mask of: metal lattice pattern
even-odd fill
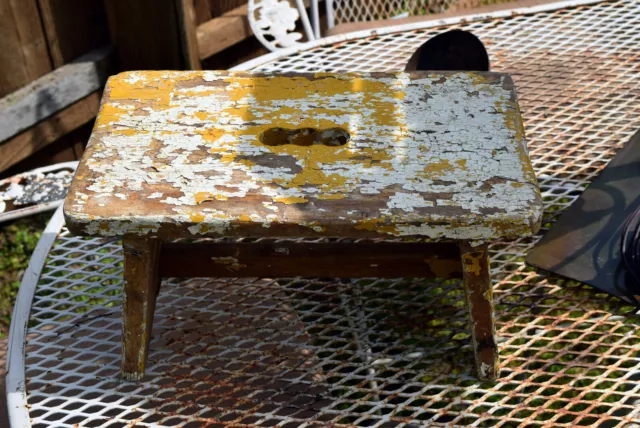
[[[287,279],[164,281],[159,297],[147,376],[140,384],[119,381],[122,256],[118,243],[73,238],[62,232],[50,254],[33,303],[26,353],[28,399],[33,426],[167,426],[204,427],[239,426],[282,427],[345,425],[378,427],[459,426],[573,426],[630,427],[640,422],[640,321],[631,306],[578,283],[540,272],[524,265],[524,256],[537,237],[491,246],[502,376],[497,383],[479,383],[474,376],[466,312],[460,281]],[[481,37],[490,51],[494,69],[511,73],[518,88],[532,155],[546,202],[545,229],[570,204],[640,124],[640,2],[616,1],[549,12],[472,23],[465,26]],[[430,29],[375,36],[317,48],[270,63],[261,69],[286,71],[385,70],[400,69],[414,48],[441,29]]]
[[[405,14],[412,15],[429,15],[441,13],[450,10],[461,10],[480,7],[492,4],[504,3],[515,0],[385,0],[381,1],[377,0],[333,0],[335,17],[335,23],[359,22],[363,21],[382,20],[391,18]]]

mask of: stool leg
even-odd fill
[[[492,380],[498,378],[499,370],[498,352],[495,337],[494,311],[491,279],[489,269],[489,261],[487,245],[473,247],[466,243],[461,245],[461,255],[463,266],[463,274],[466,300],[470,315],[472,327],[472,334],[476,366],[479,379],[484,380]]]
[[[125,284],[124,291],[123,314],[122,373],[125,380],[136,381],[143,377],[152,328],[156,299],[161,279],[158,270],[158,266],[161,244],[160,239],[137,239],[125,238],[123,242],[124,256],[124,274]]]

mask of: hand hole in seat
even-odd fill
[[[326,146],[341,146],[346,144],[350,139],[349,133],[344,129],[338,127],[334,128],[322,129],[307,128],[291,129],[276,127],[264,131],[260,136],[260,140],[263,144],[271,146],[278,146],[288,144],[292,144],[300,146],[325,145]]]

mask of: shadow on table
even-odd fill
[[[166,399],[153,399],[153,407],[161,409],[169,403],[198,404],[213,410],[202,416],[219,417],[225,422],[254,423],[265,416],[277,420],[316,420],[320,423],[339,422],[355,422],[376,406],[373,419],[388,416],[399,403],[413,401],[410,391],[417,392],[417,384],[427,385],[433,380],[443,380],[450,376],[474,376],[473,359],[467,325],[467,315],[458,281],[449,281],[447,285],[417,280],[336,280],[265,279],[261,280],[215,280],[213,284],[200,280],[187,281],[188,286],[170,287],[168,283],[160,296],[150,359],[155,376],[165,373],[168,378],[164,388],[175,388],[176,392]],[[461,412],[471,404],[460,403],[452,410]],[[436,416],[437,411],[424,413],[423,418]]]
[[[424,280],[321,280],[280,279],[276,280],[193,279],[181,282],[171,279],[164,281],[158,300],[146,377],[140,383],[124,383],[119,379],[120,347],[120,308],[95,307],[85,315],[62,326],[39,324],[37,341],[45,350],[29,345],[27,363],[32,413],[39,414],[38,406],[47,406],[53,396],[70,401],[89,400],[105,408],[105,412],[95,411],[91,420],[105,417],[165,424],[172,420],[209,420],[224,423],[254,424],[258,421],[316,421],[318,425],[354,422],[361,418],[376,420],[387,417],[401,404],[415,401],[413,394],[431,384],[451,384],[461,377],[475,383],[466,311],[459,282],[431,283]],[[434,417],[440,412],[435,408],[421,412],[423,420]],[[449,410],[462,411],[471,404],[458,403]],[[87,425],[89,419],[71,421]],[[439,400],[434,391],[434,402]]]
[[[63,423],[91,426],[125,427],[133,421],[166,426],[285,426],[345,424],[392,427],[404,424],[453,423],[460,427],[481,421],[497,425],[500,415],[530,410],[541,399],[560,409],[569,405],[566,396],[581,405],[591,403],[593,383],[609,389],[620,402],[600,404],[616,409],[616,419],[633,411],[632,403],[618,392],[634,390],[621,368],[611,371],[612,364],[620,364],[632,371],[636,360],[622,358],[632,342],[631,328],[609,319],[601,298],[581,289],[561,298],[551,284],[541,283],[533,287],[515,277],[502,280],[497,289],[514,287],[496,298],[499,328],[505,339],[501,346],[502,374],[499,383],[480,382],[475,378],[466,311],[459,281],[292,279],[215,279],[165,280],[159,296],[146,377],[139,383],[122,382],[119,377],[121,328],[120,311],[121,275],[117,283],[104,288],[109,299],[88,309],[85,302],[74,297],[73,283],[56,291],[43,285],[32,309],[33,320],[42,320],[30,330],[27,365],[30,413],[37,428]],[[583,332],[589,332],[589,343],[576,339]],[[537,311],[523,309],[529,299]],[[95,287],[85,280],[84,290]],[[597,383],[605,375],[611,382]],[[68,315],[82,309],[85,315]],[[562,392],[568,381],[572,387]],[[539,397],[532,401],[531,391]]]

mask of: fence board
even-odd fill
[[[109,55],[111,50],[108,46],[83,56],[75,62],[65,65],[42,77],[0,100],[0,141],[6,140],[52,115],[101,88],[106,80]]]
[[[12,92],[27,84],[31,81],[51,71],[52,67],[47,50],[46,41],[42,28],[36,0],[1,0],[0,5],[0,97]]]
[[[49,52],[54,66],[59,67],[72,61],[84,54],[108,43],[109,37],[104,4],[102,0],[38,0],[48,44]]]

